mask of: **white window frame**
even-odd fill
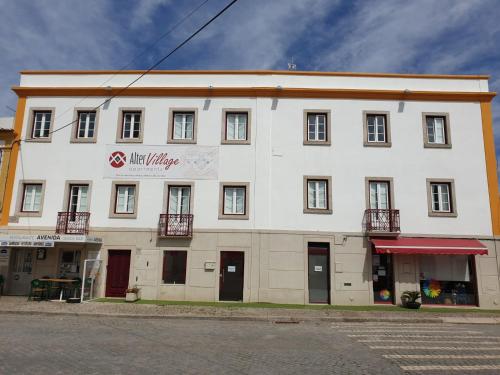
[[[311,142],[326,142],[328,138],[327,131],[328,131],[327,120],[327,114],[323,113],[307,113],[307,140]],[[322,116],[323,120],[323,138],[320,138],[319,125],[320,127],[319,120]],[[314,128],[314,136],[315,137],[311,138],[311,133],[310,129],[312,125]],[[314,123],[310,123],[310,118],[314,118]]]
[[[137,111],[123,111],[122,120],[122,125],[121,138],[125,140],[137,140],[141,139],[141,125],[142,113]],[[126,130],[125,125],[126,127],[127,116],[130,116],[130,125],[129,134],[130,135],[126,136]],[[133,135],[137,129],[137,136]],[[138,116],[138,121],[135,120]]]
[[[174,112],[173,117],[173,129],[172,140],[194,140],[195,114],[194,112]],[[178,116],[182,116],[182,120],[180,124],[181,128],[181,137],[176,136],[176,130],[178,122],[176,120]],[[191,130],[190,128],[191,134],[188,138],[188,125],[187,118],[189,115],[191,118],[191,124],[190,122]]]
[[[427,143],[434,145],[447,145],[446,122],[446,116],[427,116],[426,121],[427,139]],[[436,130],[437,129],[437,125],[436,121],[437,119],[441,120],[441,124],[440,135],[441,139],[438,142],[436,135],[438,134]],[[432,127],[432,137],[434,138],[431,142],[431,135],[429,131]],[[432,120],[432,124],[430,124],[430,120]]]
[[[33,114],[33,122],[32,135],[31,133],[33,139],[50,139],[50,131],[53,113],[52,111],[42,110],[35,110]],[[40,123],[39,135],[36,137],[37,129],[37,118],[40,113],[42,116]],[[47,115],[50,117],[47,119]]]
[[[367,130],[367,143],[386,143],[387,137],[387,124],[386,115],[380,114],[367,114],[366,122]],[[373,126],[374,128],[374,132],[370,132],[370,128],[369,119],[370,117],[374,117],[374,122]],[[379,132],[379,126],[382,125],[383,133]],[[378,119],[382,119],[383,123],[379,125]],[[370,140],[370,136],[372,133],[374,137],[374,140]],[[383,135],[383,140],[379,140],[379,135]]]
[[[168,185],[168,199],[167,214],[190,214],[191,208],[191,186],[179,185]],[[175,194],[176,196],[177,202],[175,210],[171,210],[171,206],[172,198]],[[187,203],[187,210],[183,204],[183,200],[183,196],[187,199],[184,203]],[[184,191],[188,191],[187,195],[182,195]],[[182,212],[184,206],[184,212]],[[176,190],[176,194],[174,193]]]
[[[433,212],[442,213],[449,213],[453,212],[452,207],[451,187],[449,183],[442,183],[436,182],[430,184],[431,190],[431,206]],[[447,209],[444,208],[445,204],[449,205]],[[435,209],[436,202],[438,206],[438,209]],[[435,198],[437,194],[437,202]],[[443,192],[445,187],[446,192]],[[436,192],[434,191],[436,187]],[[446,197],[446,200],[443,198]]]
[[[71,184],[69,189],[68,212],[89,212],[89,194],[90,186],[82,184]],[[86,200],[87,200],[86,204],[85,209],[82,209],[82,194],[83,188],[86,188]],[[73,198],[76,197],[76,203],[75,210],[73,210]],[[76,195],[74,193],[74,189],[78,189]]]
[[[317,180],[309,179],[307,182],[307,209],[314,210],[328,210],[329,205],[328,198],[328,189],[329,189],[327,180]],[[315,201],[311,202],[311,186],[314,186],[314,200]],[[323,192],[323,196],[321,198],[320,186],[324,185]],[[319,205],[322,198],[324,202],[324,206]]]
[[[246,188],[243,186],[225,186],[224,188],[223,215],[246,215]],[[239,190],[243,192],[241,198],[243,202],[242,211],[238,213],[237,201],[238,203],[238,194]],[[231,203],[231,207],[230,211],[226,205],[228,191],[231,191],[231,195],[230,199]]]
[[[97,115],[97,111],[83,111],[83,110],[78,112],[78,124],[76,134],[76,139],[90,139],[95,137]],[[82,115],[86,115],[85,121],[84,121],[83,126],[84,132],[83,136],[81,135],[82,123]],[[92,122],[92,135],[89,135],[90,131],[90,125]],[[94,116],[93,120],[90,119],[91,115]]]
[[[116,214],[135,214],[136,198],[136,185],[120,185],[116,184],[115,211]],[[123,192],[123,198],[124,206],[120,207],[119,205],[120,195],[120,190],[124,191]],[[130,197],[132,198],[130,202]]]
[[[225,139],[228,141],[246,141],[248,138],[247,134],[248,134],[248,112],[226,112],[226,124],[225,135],[226,133]],[[229,130],[230,126],[229,119],[232,115],[234,117],[233,126],[234,127],[233,132],[234,136],[232,137],[229,136]],[[243,129],[244,129],[242,136],[240,133],[239,120],[240,116],[244,116],[245,120]]]
[[[43,184],[34,184],[28,183],[23,185],[23,198],[22,202],[21,211],[27,213],[36,213],[40,212],[43,198]],[[26,207],[27,198],[28,190],[29,188],[33,188],[31,192],[30,202],[28,207]],[[38,196],[38,207],[34,207],[36,206],[37,194]]]
[[[370,209],[391,209],[390,194],[390,181],[369,181],[369,189],[370,205]],[[386,200],[383,202],[382,197],[383,199],[383,193],[381,187],[383,184],[386,188],[385,195]],[[385,207],[381,207],[384,205],[381,203],[385,203]]]

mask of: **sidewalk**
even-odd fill
[[[348,311],[329,309],[306,309],[230,307],[170,305],[140,304],[94,302],[75,304],[41,301],[43,302],[27,301],[25,297],[17,297],[1,296],[0,301],[0,314],[31,314],[111,317],[140,318],[155,319],[159,318],[178,319],[231,320],[250,321],[270,321],[280,323],[311,321],[338,322],[377,322],[412,323],[445,323],[468,324],[500,324],[500,314],[469,312],[452,312],[448,313],[438,312],[417,312],[404,310],[400,312],[390,311]]]

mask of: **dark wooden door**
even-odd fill
[[[110,250],[108,253],[108,259],[106,283],[106,297],[125,297],[126,290],[128,287],[130,267],[130,250]]]
[[[328,304],[330,301],[330,282],[329,259],[329,251],[328,244],[311,244],[310,242],[308,249],[308,276],[309,298],[309,303],[323,303]]]
[[[219,300],[224,301],[243,301],[244,274],[244,252],[222,251],[221,254]]]

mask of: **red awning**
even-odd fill
[[[459,239],[437,238],[411,238],[405,237],[394,239],[371,239],[371,242],[374,244],[376,253],[381,254],[422,254],[445,255],[466,255],[471,254],[488,255],[488,250],[480,241],[473,239]]]

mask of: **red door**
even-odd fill
[[[106,283],[106,297],[125,297],[126,291],[128,287],[130,266],[130,250],[108,250],[108,257],[107,274]]]

